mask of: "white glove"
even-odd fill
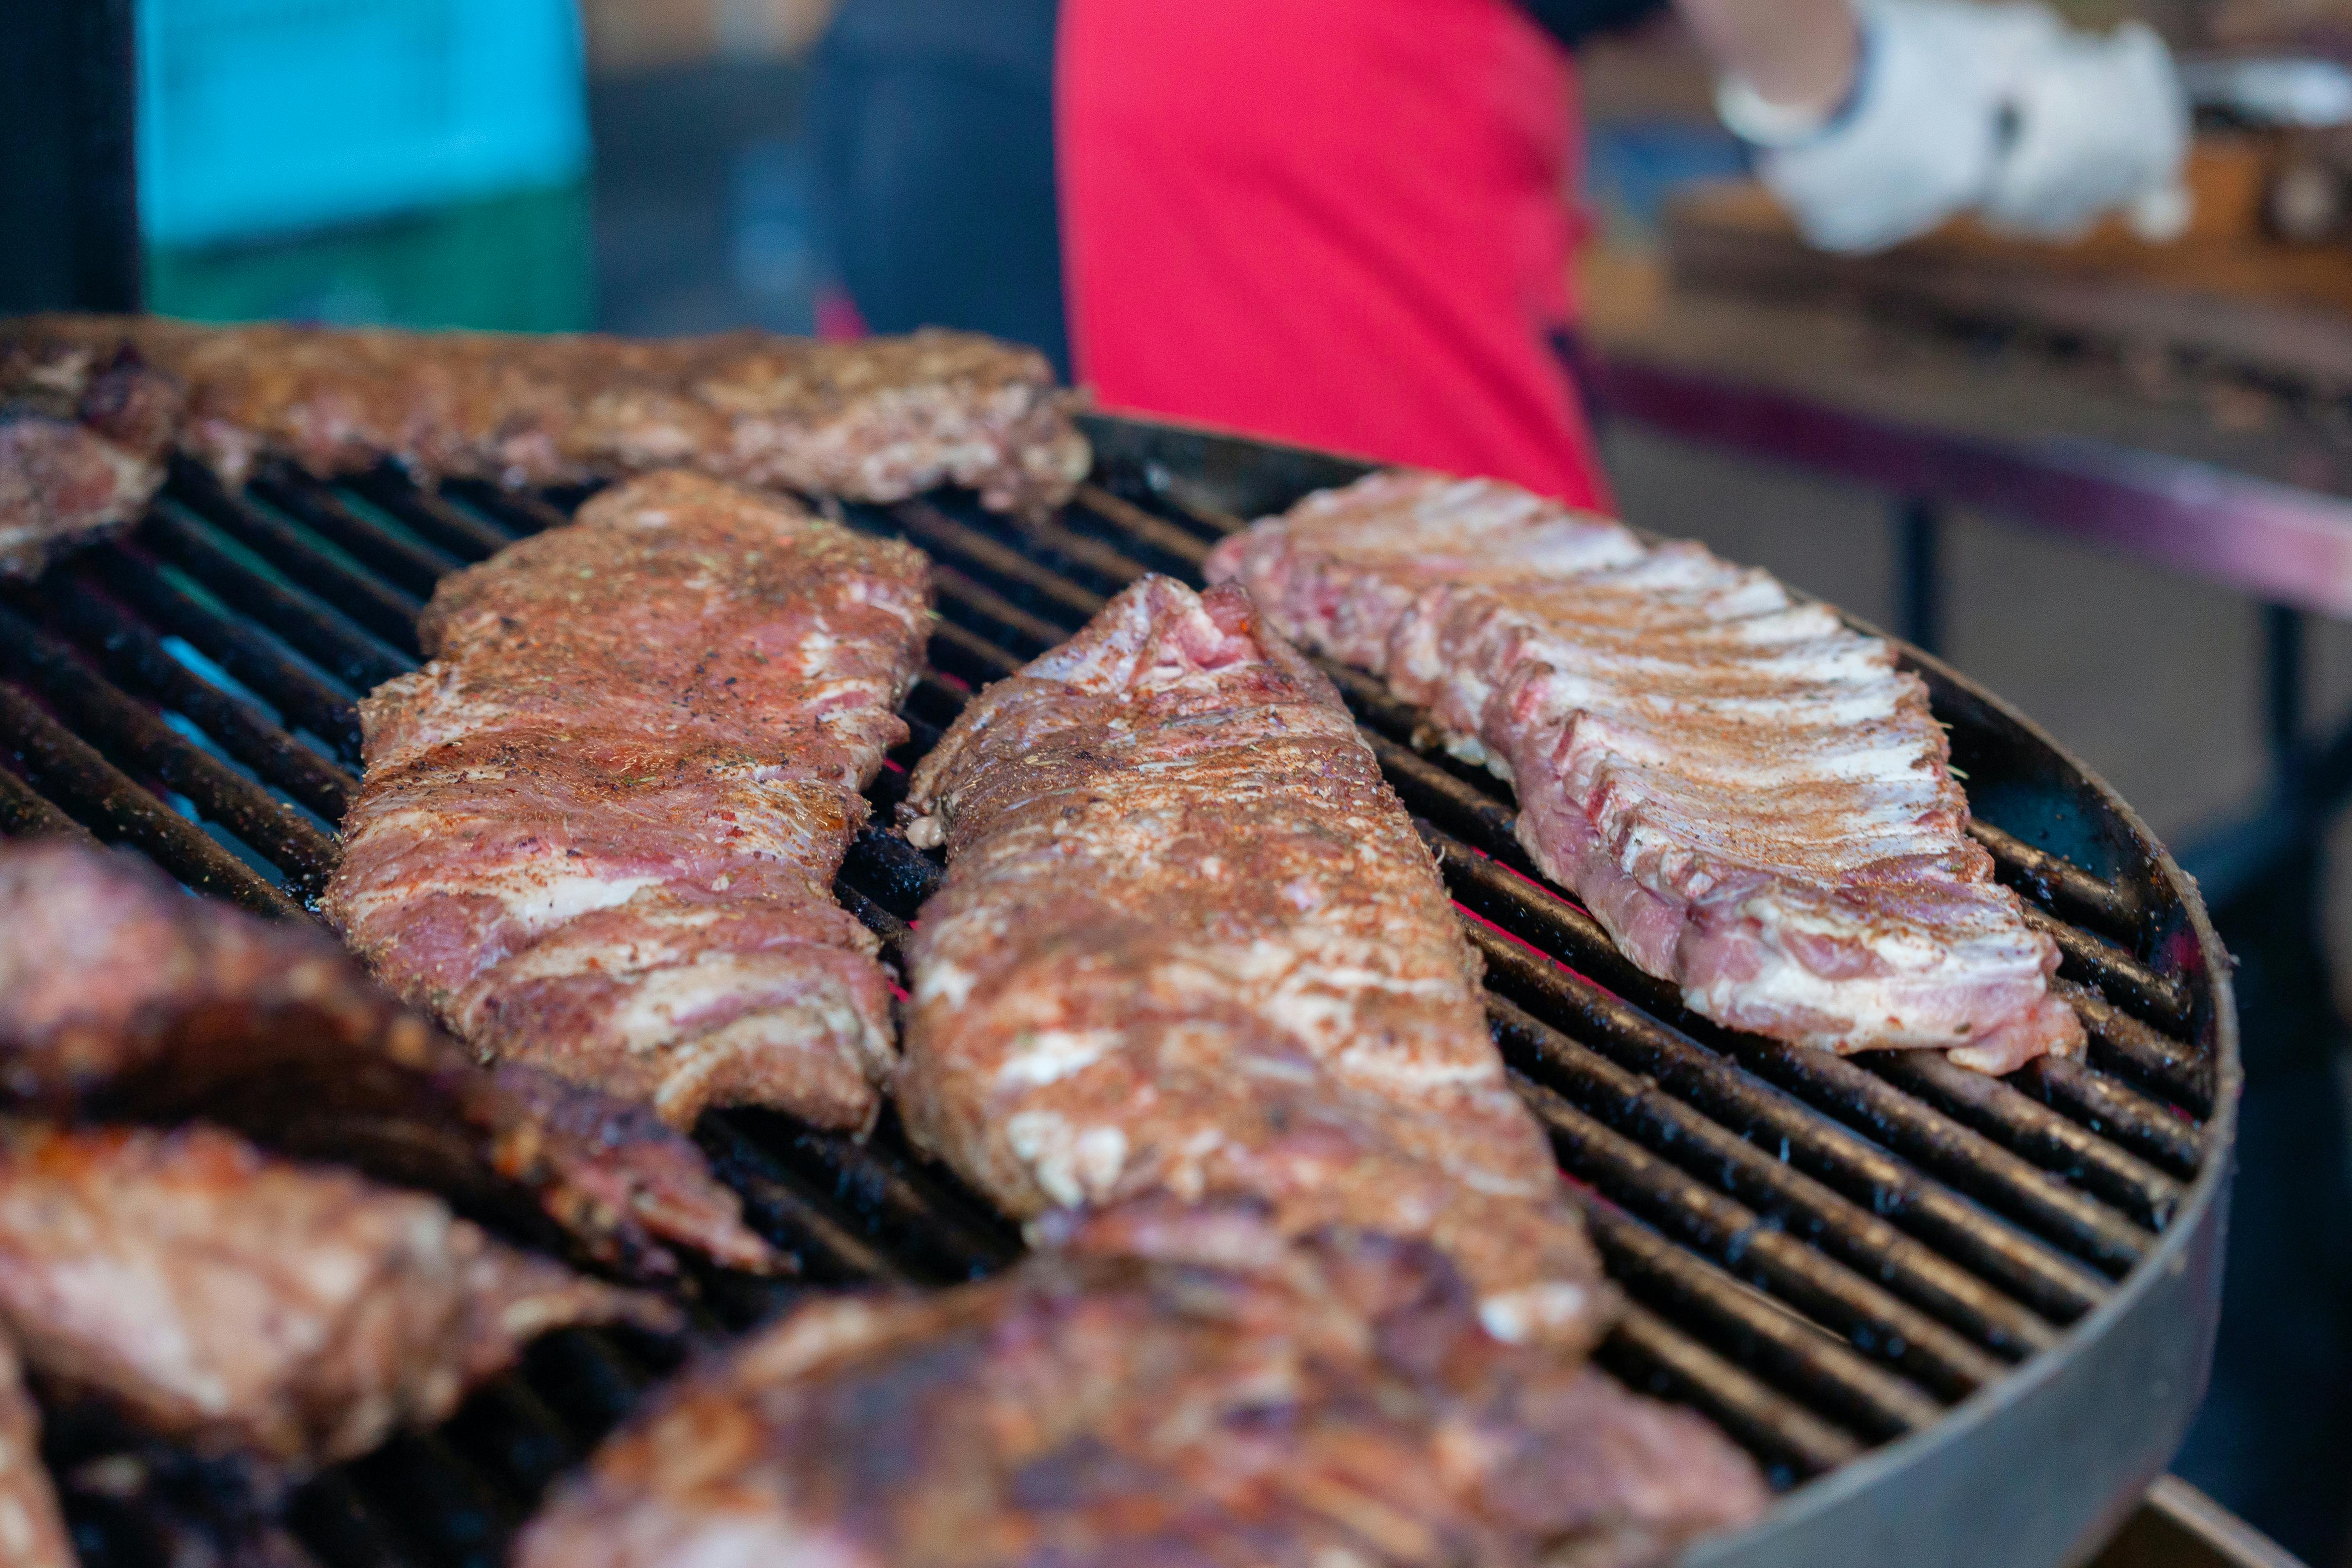
[[[1725,81],[1717,100],[1727,125],[1762,149],[1758,171],[1813,244],[1840,251],[1880,249],[1930,229],[1958,211],[1982,206],[1992,222],[2044,235],[2073,232],[2112,205],[2139,203],[2150,217],[2179,217],[2182,200],[2172,198],[2187,142],[2187,106],[2160,40],[2135,24],[2103,38],[2072,33],[2041,4],[1970,5],[1965,0],[1864,0],[1857,16],[1862,39],[1856,79],[1846,103],[1831,115],[1794,113],[1764,101],[1737,79]]]
[[[2187,221],[2187,197],[2179,182],[2189,136],[2189,110],[2165,44],[2144,25],[2133,21],[2103,38],[2074,34],[2030,62],[2012,93],[2015,132],[1996,168],[1983,213],[1994,226],[2047,238],[2079,235],[2111,207],[2127,207],[2136,226],[2158,238]]]

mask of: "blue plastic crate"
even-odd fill
[[[139,0],[140,208],[146,240],[155,246],[200,245],[289,232],[514,191],[568,184],[588,166],[581,26],[572,0]]]

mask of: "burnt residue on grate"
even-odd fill
[[[1358,674],[1332,669],[1391,780],[1415,815],[1487,963],[1492,1024],[1521,1092],[1552,1137],[1605,1258],[1633,1304],[1601,1360],[1627,1382],[1706,1410],[1790,1486],[1912,1430],[2056,1342],[2149,1252],[2203,1163],[2216,1066],[2184,1037],[2193,1008],[2185,981],[2156,963],[2164,916],[2143,889],[2105,880],[1991,826],[1977,835],[2063,947],[2068,994],[2092,1037],[2087,1062],[2042,1062],[1999,1081],[1904,1052],[1841,1058],[1715,1027],[1620,956],[1588,911],[1538,879],[1514,840],[1508,793],[1436,748],[1418,716]],[[514,496],[475,485],[425,490],[388,469],[331,485],[275,465],[237,495],[184,465],[137,532],[66,561],[37,584],[0,589],[0,833],[79,831],[139,847],[190,885],[295,920],[331,864],[331,829],[357,785],[360,695],[416,663],[415,616],[439,576],[565,518],[579,495]],[[872,792],[884,825],[911,768],[974,691],[1071,633],[1140,572],[1188,576],[1236,521],[1146,477],[1086,490],[1049,525],[1024,529],[950,497],[825,510],[856,528],[908,538],[932,556],[940,618],[907,713],[912,732]],[[438,1433],[408,1437],[308,1486],[291,1521],[326,1568],[493,1564],[550,1479],[578,1459],[668,1366],[659,1349],[604,1332],[566,1331],[541,1343],[520,1373],[485,1389]],[[873,1280],[930,1287],[982,1276],[1019,1254],[1019,1232],[886,1122],[864,1143],[765,1112],[710,1114],[697,1136],[761,1229],[804,1265],[793,1286],[704,1278],[696,1315],[707,1332],[740,1330],[808,1289]],[[894,949],[941,868],[879,825],[853,846],[838,891]],[[83,1497],[74,1504],[92,1561],[138,1563],[153,1538],[121,1503]]]

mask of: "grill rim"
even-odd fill
[[[2117,879],[2139,884],[2144,906],[2173,905],[2191,942],[2189,1038],[2212,1062],[2212,1109],[2202,1120],[2204,1163],[2155,1246],[2088,1314],[2063,1329],[2056,1343],[1954,1406],[1930,1426],[1880,1445],[1780,1496],[1762,1519],[1740,1531],[1699,1542],[1682,1556],[1683,1568],[1821,1568],[1825,1563],[1903,1562],[1914,1568],[2074,1563],[2117,1529],[2168,1464],[2204,1393],[2219,1316],[2221,1265],[2243,1070],[2231,964],[2194,883],[2113,786],[2020,710],[1935,657],[1841,610],[1848,626],[1895,645],[1904,666],[1927,679],[1938,711],[1970,706],[2051,763],[2105,812],[2140,861]],[[1347,482],[1387,465],[1184,422],[1087,414],[1079,420],[1096,448],[1097,479],[1114,463],[1190,511],[1203,494],[1217,510],[1244,520],[1277,511],[1311,489]],[[2082,1487],[2083,1446],[2066,1438],[2086,1424],[2107,1437],[2108,1485]],[[1932,1490],[1940,1518],[1921,1517]]]

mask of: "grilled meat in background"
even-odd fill
[[[746,331],[680,340],[332,329],[271,324],[218,328],[152,317],[37,316],[0,322],[0,398],[29,386],[78,392],[127,344],[185,391],[186,416],[176,424],[176,446],[237,486],[263,456],[283,457],[322,477],[394,461],[420,477],[471,477],[510,486],[580,484],[679,464],[749,484],[876,501],[898,500],[945,483],[969,487],[997,510],[1042,513],[1066,499],[1088,468],[1088,449],[1069,418],[1073,404],[1037,352],[971,334],[936,331],[837,344]]]
[[[1482,1331],[1470,1291],[1432,1247],[1341,1229],[1295,1239],[1248,1209],[1188,1208],[1159,1199],[1101,1216],[996,1279],[940,1294],[839,1298],[804,1307],[662,1394],[557,1495],[518,1547],[518,1568],[676,1568],[682,1563],[823,1563],[843,1568],[1058,1563],[1506,1565],[1559,1561],[1599,1568],[1662,1562],[1683,1540],[1754,1517],[1768,1500],[1752,1463],[1700,1419],[1638,1398],[1543,1350],[1507,1346]]]
[[[22,1364],[5,1332],[0,1332],[0,1560],[16,1568],[76,1568],[77,1560],[51,1479],[40,1457],[40,1415],[24,1384]]]
[[[50,1400],[96,1403],[135,1433],[184,1444],[202,1456],[247,1455],[290,1476],[367,1451],[397,1428],[430,1425],[449,1414],[467,1389],[510,1365],[531,1337],[570,1324],[627,1321],[667,1331],[678,1321],[659,1300],[579,1277],[556,1263],[506,1248],[427,1195],[385,1190],[348,1173],[275,1160],[218,1128],[60,1130],[20,1124],[0,1128],[0,1319]]]
[[[1611,1299],[1539,1129],[1507,1085],[1479,1002],[1478,966],[1429,857],[1329,682],[1265,627],[1237,590],[1199,595],[1157,576],[1129,586],[1079,636],[976,699],[918,769],[903,810],[915,842],[948,845],[948,879],[923,910],[910,956],[913,999],[898,1096],[908,1131],[1016,1216],[1163,1193],[1192,1199],[1258,1198],[1294,1234],[1338,1224],[1435,1241],[1469,1277],[1496,1332],[1581,1350],[1605,1327]]]
[[[690,1247],[729,1267],[766,1270],[782,1263],[741,1221],[737,1196],[713,1179],[696,1147],[636,1108],[521,1067],[484,1072],[457,1045],[381,992],[323,931],[266,922],[219,901],[191,900],[147,862],[61,840],[0,846],[0,1091],[25,1111],[173,1123],[195,1116],[233,1126],[283,1153],[349,1163],[385,1180],[430,1188],[473,1210],[542,1210],[592,1258],[648,1274],[675,1271],[666,1244]]]
[[[433,664],[381,688],[364,702],[367,777],[343,827],[344,855],[321,906],[387,984],[440,1016],[481,1052],[646,1102],[681,1129],[710,1105],[764,1104],[824,1127],[869,1127],[894,1062],[887,988],[874,936],[834,900],[831,883],[868,808],[860,791],[908,731],[896,710],[918,671],[929,626],[926,562],[914,549],[858,535],[788,502],[678,471],[607,490],[582,509],[578,523],[537,536],[441,584],[421,627]]]
[[[1649,546],[1622,526],[1494,482],[1390,472],[1318,496],[1217,548],[1207,573],[1247,587],[1273,624],[1310,648],[1384,677],[1398,698],[1430,710],[1458,755],[1486,763],[1515,786],[1519,841],[1544,873],[1580,896],[1635,964],[1678,985],[1691,1010],[1729,1026],[1838,1052],[1892,1047],[1941,1048],[1961,1065],[2002,1074],[2046,1053],[2080,1054],[2082,1025],[2050,986],[2059,951],[1993,879],[1990,856],[1964,833],[1969,811],[1921,680],[1898,669],[1891,645],[1851,631],[1829,607],[1799,601],[1765,572],[1732,567],[1692,542]]]
[[[45,374],[39,364],[20,363],[15,345],[0,341],[0,576],[37,576],[55,553],[134,523],[165,479],[164,463],[184,411],[179,384],[145,365],[135,350],[126,346],[106,359],[95,354],[63,376]]]

